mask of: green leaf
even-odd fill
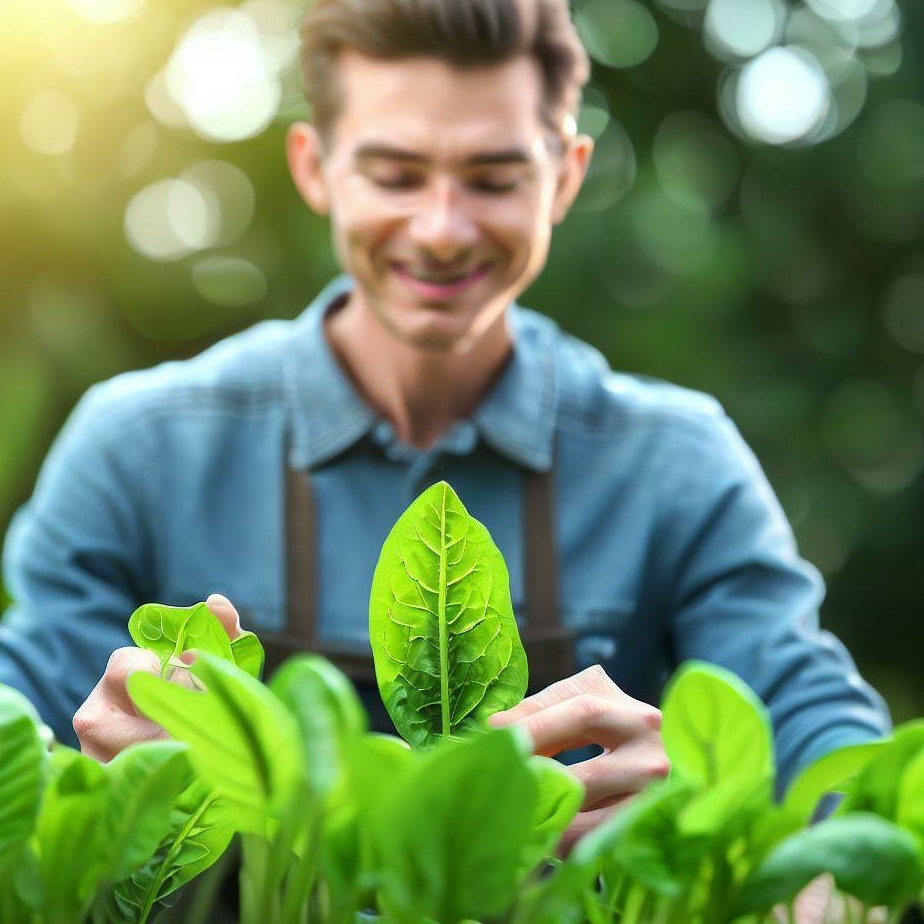
[[[774,772],[772,728],[766,708],[756,695],[733,673],[715,665],[690,660],[676,673],[667,690],[662,706],[663,718],[662,735],[674,776],[702,789],[684,808],[681,826],[691,834],[715,832],[731,824],[734,829],[746,824],[749,817],[770,805]]]
[[[258,637],[253,632],[245,631],[231,642],[231,653],[235,664],[251,676],[259,679],[262,674],[265,657],[264,649]]]
[[[39,810],[40,802],[45,783],[47,755],[37,727],[38,718],[33,707],[25,697],[11,688],[0,686],[0,864],[6,855],[13,853],[26,841],[32,832]]]
[[[264,685],[229,662],[203,652],[189,670],[205,684],[206,691],[191,690],[141,672],[130,675],[127,684],[128,692],[140,711],[163,727],[174,737],[190,744],[192,760],[200,774],[235,811],[239,830],[257,834],[267,834],[267,815],[278,819],[290,806],[306,785],[301,743],[295,721],[282,704]]]
[[[533,813],[531,832],[522,861],[521,872],[527,872],[544,858],[552,854],[560,838],[578,812],[584,797],[584,787],[556,760],[534,755],[528,763],[537,785],[537,798]]]
[[[537,785],[520,738],[504,728],[457,742],[445,742],[417,760],[411,772],[403,775],[395,784],[377,794],[380,804],[371,810],[369,822],[382,875],[383,910],[398,921],[416,924],[424,917],[448,924],[470,919],[478,920],[504,913],[513,901],[521,859],[528,840],[537,796]]]
[[[162,675],[166,674],[172,660],[188,650],[204,651],[229,661],[234,661],[229,636],[220,622],[203,602],[187,608],[173,607],[155,603],[141,605],[129,618],[129,632],[136,645],[155,653],[161,661]],[[252,664],[253,652],[247,653],[246,646],[242,656]]]
[[[762,913],[778,903],[788,902],[810,881],[825,872],[831,872],[840,891],[854,896],[867,905],[899,908],[917,894],[922,884],[921,858],[916,838],[890,822],[871,814],[858,813],[831,819],[795,834],[779,845],[745,881],[735,914]]]
[[[42,885],[40,912],[43,920],[64,923],[81,920],[84,911],[106,871],[108,855],[105,820],[111,797],[109,782],[101,766],[95,761],[71,749],[59,746],[52,754],[50,762],[51,780],[47,786],[37,822],[34,841],[38,857],[39,879]]]
[[[901,725],[867,763],[855,780],[850,791],[837,810],[838,815],[856,811],[868,811],[894,821],[897,817],[900,781],[905,770],[924,748],[924,721],[920,719]]]
[[[346,738],[362,735],[368,727],[368,719],[362,704],[349,678],[328,661],[320,656],[306,654],[289,658],[274,675],[269,687],[294,717],[300,730],[309,782],[316,794],[323,796],[331,790],[343,774],[343,748]]]
[[[787,790],[784,801],[784,809],[805,824],[810,820],[821,798],[828,793],[838,791],[843,792],[848,785],[884,745],[880,740],[842,748],[827,754],[802,770]]]
[[[397,521],[384,544],[373,578],[370,602],[370,636],[379,688],[386,707],[399,733],[415,747],[427,747],[439,738],[483,725],[490,714],[510,708],[522,699],[527,687],[527,661],[514,618],[505,561],[483,525],[470,516],[450,486],[442,481],[422,493]]]
[[[598,863],[604,870],[616,866],[639,882],[663,895],[674,896],[681,894],[691,886],[709,842],[708,836],[688,833],[681,829],[679,821],[681,812],[696,793],[689,785],[678,781],[670,781],[652,787],[615,812],[610,818],[582,838],[572,851],[571,862],[586,868]]]
[[[205,782],[200,779],[191,783],[178,797],[168,815],[169,829],[143,866],[115,885],[111,900],[126,924],[138,924],[148,918],[155,906],[180,887],[213,865],[225,852],[234,834],[233,816]]]
[[[922,750],[908,763],[899,781],[896,811],[896,821],[899,826],[915,834],[924,842],[924,750]]]
[[[158,741],[136,745],[124,750],[103,767],[112,790],[108,816],[108,838],[111,858],[107,878],[117,881],[124,878],[147,861],[171,828],[170,812],[179,795],[192,782],[192,771],[187,754],[187,744],[171,741]]]

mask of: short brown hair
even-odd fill
[[[311,108],[313,121],[321,136],[327,138],[342,106],[337,90],[334,68],[339,51],[348,48],[371,57],[389,60],[414,57],[436,57],[460,68],[502,64],[522,54],[532,56],[540,66],[544,87],[541,117],[553,134],[561,136],[568,115],[576,116],[582,89],[589,76],[589,60],[572,23],[567,0],[317,0],[301,24],[301,60],[306,98]]]

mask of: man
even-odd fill
[[[816,628],[821,579],[797,554],[790,530],[755,460],[715,400],[679,388],[613,373],[593,349],[562,334],[552,323],[513,304],[546,264],[552,227],[565,219],[588,167],[593,142],[573,129],[588,63],[560,0],[322,0],[305,21],[303,63],[314,122],[291,127],[286,148],[294,183],[311,209],[330,216],[336,254],[345,271],[297,321],[263,323],[189,361],[125,375],[91,389],[63,431],[39,478],[34,496],[12,525],[4,557],[14,605],[0,628],[0,679],[30,694],[60,736],[114,649],[119,648],[73,722],[85,751],[102,760],[161,731],[135,712],[124,690],[128,672],[157,669],[149,654],[125,646],[127,616],[144,600],[186,605],[221,587],[208,602],[233,636],[243,622],[268,639],[275,660],[302,645],[328,651],[368,684],[366,606],[372,571],[383,539],[402,509],[427,485],[446,478],[496,539],[510,567],[512,595],[529,647],[535,694],[494,721],[524,724],[542,754],[595,744],[603,753],[571,766],[588,793],[566,845],[611,813],[614,806],[668,770],[655,707],[665,676],[681,659],[707,658],[733,669],[768,702],[774,721],[781,780],[829,749],[879,736],[889,727],[886,712],[838,642]]]

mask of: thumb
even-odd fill
[[[211,594],[205,602],[208,609],[222,624],[232,641],[240,635],[242,631],[238,612],[231,602],[221,594]]]

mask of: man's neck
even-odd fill
[[[512,354],[512,341],[504,314],[464,353],[423,349],[402,341],[352,296],[342,307],[330,313],[325,322],[325,334],[339,362],[369,406],[391,423],[399,440],[426,450],[455,422],[469,416],[499,377]]]

